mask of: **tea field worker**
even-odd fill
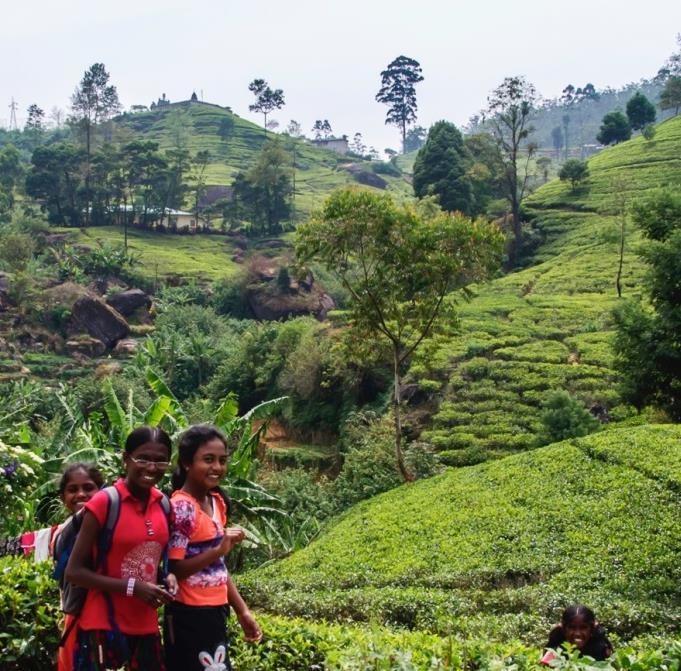
[[[608,639],[605,630],[596,620],[594,612],[589,608],[583,605],[574,605],[567,608],[561,616],[561,622],[551,630],[545,649],[545,653],[541,660],[541,664],[548,665],[556,656],[553,651],[560,651],[563,644],[568,643],[574,645],[582,656],[588,656],[597,661],[604,661],[613,654],[613,646]]]
[[[200,671],[206,667],[207,660],[220,659],[220,669],[232,669],[226,652],[229,648],[226,623],[229,606],[234,610],[247,641],[256,642],[262,638],[262,632],[226,570],[225,557],[233,547],[244,540],[244,531],[239,528],[226,528],[229,500],[219,485],[226,472],[228,456],[225,438],[214,426],[196,424],[183,433],[178,442],[178,464],[173,474],[172,523],[169,557],[171,569],[178,579],[178,592],[175,600],[166,606],[163,626],[167,671]]]
[[[107,489],[102,490],[85,504],[82,524],[66,568],[66,580],[88,590],[78,621],[77,643],[74,659],[74,671],[100,671],[104,669],[123,669],[145,671],[163,671],[164,667],[157,613],[158,608],[173,600],[177,585],[174,576],[168,574],[165,586],[158,585],[159,566],[169,540],[168,514],[164,509],[165,496],[155,487],[170,465],[171,443],[169,436],[158,427],[144,426],[132,431],[126,440],[123,458],[125,476],[114,484],[119,503],[115,525],[111,525],[109,515],[113,501]]]
[[[79,463],[72,463],[65,469],[60,480],[58,488],[59,497],[71,515],[64,523],[58,526],[53,536],[51,546],[51,553],[58,564],[59,561],[60,536],[65,541],[62,532],[68,533],[69,528],[80,526],[83,507],[102,487],[104,483],[101,473],[93,464]],[[77,617],[75,613],[69,612],[70,608],[64,597],[65,593],[61,590],[62,609],[65,613],[64,620],[64,630],[62,638],[57,654],[57,671],[73,671],[73,659],[76,643],[76,630],[75,626]]]

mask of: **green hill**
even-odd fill
[[[295,145],[296,161],[296,209],[299,216],[305,216],[335,188],[357,181],[347,167],[356,163],[355,174],[363,172],[379,177],[387,183],[386,187],[399,193],[410,193],[410,187],[402,178],[383,174],[375,175],[375,162],[346,159],[331,151],[318,148],[302,140],[295,140],[269,132],[233,113],[227,108],[205,103],[188,101],[158,108],[152,111],[125,115],[117,119],[117,126],[133,136],[158,142],[162,150],[176,145],[178,134],[193,156],[199,151],[209,151],[212,158],[206,170],[207,185],[229,185],[237,172],[246,170],[253,164],[266,139],[280,138],[291,150]],[[219,133],[221,124],[226,122],[232,125],[224,140]]]
[[[527,268],[503,277],[479,289],[477,297],[461,307],[461,327],[459,336],[436,339],[423,349],[411,369],[411,376],[429,389],[440,387],[442,400],[425,435],[451,464],[473,463],[533,446],[539,426],[538,409],[547,391],[564,388],[588,406],[599,405],[607,409],[612,419],[621,419],[632,411],[620,406],[610,344],[612,336],[611,310],[618,302],[615,284],[619,254],[620,208],[651,189],[681,183],[681,116],[660,124],[653,142],[639,137],[598,154],[589,161],[590,178],[584,188],[572,194],[569,184],[556,180],[537,190],[524,204],[535,236],[541,241]],[[643,267],[635,252],[639,237],[628,222],[624,263],[623,297],[637,295]]]
[[[497,642],[516,638],[538,644],[566,605],[578,601],[591,605],[616,637],[627,638],[650,634],[662,637],[678,630],[681,619],[681,527],[678,522],[681,487],[681,426],[660,425],[610,431],[466,468],[453,469],[435,478],[404,486],[355,506],[311,545],[280,562],[250,574],[241,581],[251,603],[274,612],[340,620],[376,621]]]

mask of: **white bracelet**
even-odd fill
[[[135,577],[130,577],[128,580],[126,592],[126,596],[128,597],[132,597],[134,593],[134,589],[136,581]]]

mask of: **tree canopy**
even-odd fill
[[[284,95],[282,89],[272,89],[264,79],[254,79],[249,85],[249,90],[255,95],[255,102],[249,106],[249,110],[264,114],[264,127],[267,128],[267,118],[268,114],[275,110],[280,109],[285,105]]]
[[[674,114],[677,115],[681,106],[681,76],[671,76],[666,80],[664,88],[660,95],[660,108],[663,110],[674,109]]]
[[[629,120],[621,111],[614,111],[604,115],[597,139],[600,143],[605,145],[614,144],[631,139],[632,129]]]
[[[430,195],[437,196],[440,206],[447,211],[459,211],[467,214],[471,213],[473,196],[470,182],[466,173],[467,158],[462,135],[453,123],[446,121],[439,121],[431,127],[425,144],[419,151],[415,160],[413,172],[413,185],[415,195],[420,198]]]
[[[656,117],[656,112],[655,107],[646,96],[639,91],[627,102],[626,109],[626,114],[633,130],[639,130],[655,121]]]
[[[615,312],[617,329],[615,347],[619,368],[623,376],[623,396],[638,408],[651,404],[665,410],[673,421],[681,422],[681,195],[666,189],[636,203],[633,208],[633,220],[640,228],[646,241],[640,252],[648,267],[647,286],[650,309],[634,302],[626,303]]]
[[[388,195],[356,189],[345,189],[334,192],[326,201],[320,212],[310,221],[298,227],[296,238],[296,255],[299,263],[306,264],[313,260],[320,262],[338,279],[350,294],[349,321],[351,329],[364,342],[381,342],[391,350],[394,379],[393,407],[395,423],[395,447],[397,464],[405,480],[413,479],[405,465],[401,444],[402,434],[400,409],[402,373],[407,360],[425,338],[437,328],[454,321],[456,301],[469,283],[485,279],[498,267],[504,238],[495,225],[482,219],[474,221],[459,213],[446,213],[435,207],[418,209],[396,205]]]
[[[385,122],[387,124],[395,125],[401,129],[403,152],[406,152],[406,141],[407,127],[415,122],[417,109],[415,85],[423,80],[422,70],[418,61],[402,55],[392,61],[381,74],[381,87],[376,96],[376,100],[389,106]]]
[[[561,181],[570,181],[573,192],[580,183],[588,177],[589,173],[587,162],[577,159],[570,159],[564,163],[559,173],[559,177]]]
[[[511,208],[514,242],[511,261],[516,262],[520,251],[522,234],[520,211],[520,206],[526,194],[529,177],[529,162],[536,148],[528,139],[533,129],[529,122],[537,97],[535,87],[522,76],[515,76],[506,78],[488,97],[486,113],[504,165],[504,179],[505,195]]]

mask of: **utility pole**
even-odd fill
[[[11,103],[9,106],[10,110],[10,115],[9,130],[12,131],[12,130],[16,131],[18,130],[18,126],[16,114],[16,111],[18,107],[18,103],[17,103],[12,96]]]

